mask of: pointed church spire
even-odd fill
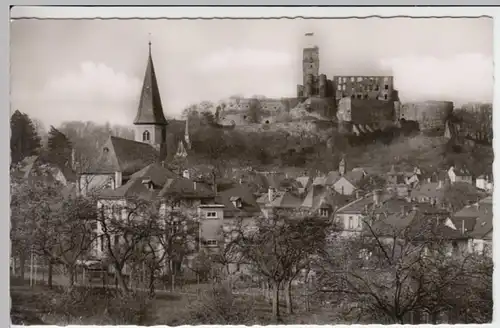
[[[134,121],[135,125],[147,124],[162,125],[167,125],[167,121],[164,115],[160,93],[156,77],[151,51],[151,41],[148,42],[149,48],[149,52],[147,64],[141,93],[139,103],[137,114]]]
[[[342,177],[345,174],[346,170],[346,165],[344,156],[342,156],[342,158],[339,164],[339,172]]]
[[[184,137],[186,144],[186,146],[188,150],[191,149],[191,145],[189,133],[189,113],[186,117],[185,133]]]
[[[187,153],[186,148],[185,150],[184,144],[182,140],[179,140],[177,151],[176,155],[174,156],[177,158],[186,158],[188,154]]]

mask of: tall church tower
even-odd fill
[[[151,42],[149,42],[149,52],[143,85],[140,97],[137,114],[134,121],[135,129],[135,141],[152,144],[160,153],[160,159],[164,160],[166,156],[167,130],[168,123],[164,115],[160,94],[152,58],[151,49]]]

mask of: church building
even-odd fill
[[[103,146],[96,162],[79,176],[79,190],[84,194],[93,191],[98,191],[105,188],[115,189],[126,183],[132,174],[153,163],[163,163],[167,157],[167,131],[168,123],[165,117],[152,57],[151,42],[149,42],[149,51],[145,73],[136,116],[133,122],[135,129],[135,140],[132,140],[111,136]]]

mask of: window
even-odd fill
[[[345,91],[346,89],[346,85],[342,85],[342,90]]]
[[[218,242],[217,244],[217,240],[213,239],[208,239],[203,242],[205,246],[217,246]]]
[[[350,216],[348,218],[348,228],[350,229],[354,229],[354,217]]]
[[[389,99],[388,98],[387,94],[385,94],[384,97],[385,100]]]
[[[97,228],[97,222],[92,222],[91,224],[91,228],[92,230],[96,230]]]
[[[386,83],[384,87],[386,91],[387,89],[388,91],[389,87]]]
[[[355,80],[355,78],[353,77],[351,77],[351,82],[354,82]]]
[[[143,137],[143,141],[150,141],[150,132],[146,130],[145,132],[144,130]]]
[[[207,212],[206,217],[209,218],[217,218],[217,212]]]
[[[109,148],[105,147],[104,146],[103,151],[104,153],[108,153],[109,152]]]
[[[341,84],[340,86],[339,84],[337,89],[338,89],[340,92],[342,88]]]
[[[326,209],[320,209],[320,216],[325,217],[329,216],[328,215],[328,210]]]

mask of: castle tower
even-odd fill
[[[306,46],[303,50],[303,83],[305,89],[310,89],[313,94],[307,94],[304,96],[310,96],[314,94],[317,88],[316,84],[318,83],[319,73],[319,48],[311,42],[314,35],[313,33],[306,33],[305,36],[308,40]]]
[[[163,159],[166,157],[166,135],[168,123],[163,112],[162,104],[151,53],[151,42],[149,42],[149,52],[147,64],[137,114],[134,121],[135,129],[135,141],[147,143],[151,144],[160,151],[160,158]]]

